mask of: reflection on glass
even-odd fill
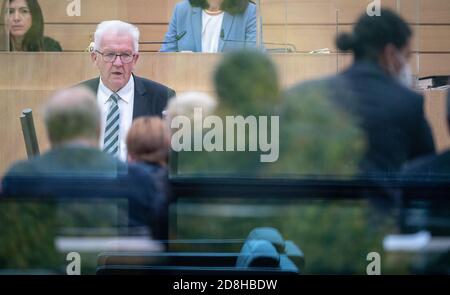
[[[126,200],[76,199],[53,201],[46,199],[35,200],[25,199],[7,199],[0,202],[0,241],[2,245],[0,252],[0,273],[24,273],[35,274],[41,272],[51,274],[65,274],[67,262],[66,255],[71,252],[80,253],[82,258],[82,274],[95,274],[97,255],[101,252],[105,251],[109,241],[113,241],[119,237],[136,236],[139,232],[128,229],[128,204]],[[110,250],[120,250],[114,242],[109,242]]]
[[[204,238],[222,240],[222,241],[245,238],[250,231],[257,227],[272,227],[278,229],[286,240],[292,240],[303,252],[305,256],[305,267],[301,270],[301,274],[366,274],[367,254],[371,252],[377,252],[387,259],[383,260],[383,274],[392,273],[409,273],[411,265],[414,261],[414,255],[390,255],[383,250],[382,242],[385,235],[398,232],[395,213],[383,214],[379,212],[374,212],[370,204],[365,201],[292,200],[268,198],[253,201],[249,200],[218,199],[203,201],[186,198],[174,207],[172,212],[176,212],[176,230],[179,239],[199,239]],[[225,252],[236,252],[240,251],[240,245],[236,243],[227,245]]]

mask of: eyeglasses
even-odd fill
[[[122,63],[127,64],[132,62],[135,56],[135,54],[130,54],[126,53],[122,54],[118,54],[113,52],[101,52],[97,50],[96,51],[96,52],[103,56],[102,57],[103,61],[108,63],[112,63],[117,59],[115,58],[120,57]]]

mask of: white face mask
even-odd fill
[[[408,88],[413,88],[414,84],[413,74],[412,71],[411,67],[409,63],[405,63],[398,75],[397,78],[397,79],[400,83]]]
[[[399,82],[401,84],[408,88],[413,88],[414,84],[413,74],[411,66],[405,59],[402,54],[398,53],[398,57],[401,61],[403,65],[400,71],[396,76],[396,78]]]

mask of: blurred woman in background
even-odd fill
[[[257,25],[256,16],[257,11],[256,6],[253,2],[246,0],[184,0],[176,5],[163,45],[160,50],[163,52],[186,51],[211,53],[228,51],[237,48],[250,48],[256,46]]]
[[[7,48],[11,51],[62,51],[60,44],[52,38],[44,36],[44,21],[42,11],[37,0],[5,0],[2,7],[1,14],[5,27],[6,43],[9,38],[9,44],[7,44]]]

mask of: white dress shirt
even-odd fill
[[[127,161],[127,153],[126,138],[128,131],[131,126],[133,117],[134,95],[134,79],[132,75],[127,84],[121,89],[117,93],[121,98],[118,102],[120,113],[119,152],[119,158],[123,161]],[[105,128],[106,120],[110,106],[112,102],[109,98],[114,93],[110,89],[106,87],[100,77],[100,81],[97,94],[97,99],[101,112],[101,116],[102,118],[101,123],[100,148],[103,149]]]
[[[221,33],[224,14],[223,12],[217,15],[211,15],[207,13],[203,10],[202,13],[202,52],[209,53],[214,53],[218,52],[219,42],[220,37]]]

